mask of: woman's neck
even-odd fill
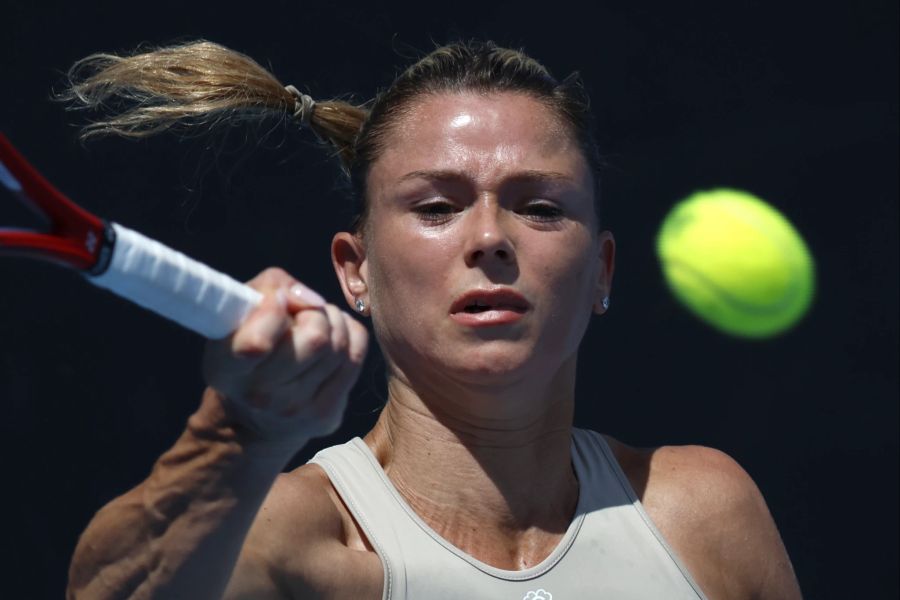
[[[517,392],[519,411],[509,409],[512,398],[486,397],[483,390],[461,398],[461,388],[454,387],[455,398],[445,398],[431,390],[416,389],[400,377],[389,381],[389,402],[366,440],[395,486],[420,517],[448,541],[487,564],[514,570],[534,566],[549,554],[567,529],[575,511],[579,486],[571,465],[571,430],[574,395],[574,363],[569,372],[562,373],[546,385],[516,386],[519,390],[505,390],[504,395]],[[490,401],[497,411],[485,410],[485,403]],[[479,410],[466,410],[473,403],[479,403]],[[544,397],[534,397],[537,390]]]

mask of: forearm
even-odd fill
[[[291,451],[246,442],[224,417],[221,405],[214,393],[207,392],[201,407],[189,420],[187,429],[172,448],[159,458],[147,480],[101,509],[80,538],[70,569],[67,597],[98,599],[141,598],[220,598],[228,582],[246,535],[272,483],[291,455]]]

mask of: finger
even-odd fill
[[[289,312],[293,313],[304,308],[324,306],[325,302],[322,296],[298,280],[282,269],[271,266],[246,283],[251,287],[265,294],[278,289],[286,289],[287,295]]]
[[[317,367],[322,362],[336,362],[337,356],[332,347],[332,326],[325,310],[307,310],[297,314],[294,319],[294,325],[265,360],[255,366],[251,385],[266,389],[272,389],[282,386],[301,377],[308,371]],[[297,397],[303,397],[301,392]]]
[[[313,363],[308,358],[301,371],[291,380],[282,384],[285,388],[290,388],[290,395],[283,397],[281,402],[275,402],[270,405],[270,409],[284,415],[290,415],[302,410],[318,395],[317,390],[343,368],[342,365],[354,363],[349,354],[351,341],[350,326],[356,325],[355,342],[357,348],[367,335],[364,328],[349,315],[332,304],[328,304],[321,312],[308,311],[295,317],[303,333],[310,336],[303,341],[300,330],[295,332],[295,356],[309,351],[309,347],[321,345],[327,332],[330,336],[329,348],[315,355],[321,357]],[[313,337],[313,332],[321,327],[322,338]],[[355,367],[343,371],[351,374]],[[353,378],[349,383],[350,387],[357,376],[353,374]],[[363,332],[363,340],[359,339],[359,332]],[[274,359],[271,364],[275,368]],[[363,361],[357,360],[357,365]]]
[[[332,350],[338,354],[345,354],[348,348],[349,342],[349,335],[348,326],[343,313],[337,306],[328,303],[324,308],[327,315],[331,329],[331,340]]]
[[[337,369],[323,381],[315,393],[315,401],[310,405],[299,405],[288,409],[284,416],[311,415],[318,420],[322,420],[325,430],[323,434],[331,433],[339,427],[350,391],[358,380],[366,355],[369,336],[367,329],[349,314],[342,311],[341,315],[348,329],[349,343],[345,359]]]
[[[325,309],[303,311],[294,316],[294,325],[267,357],[254,367],[254,381],[263,383],[265,387],[270,389],[298,377],[321,361],[338,362],[346,359],[361,365],[364,360],[368,344],[368,333],[365,327],[348,314],[333,305],[327,305]]]
[[[328,304],[320,311],[304,311],[295,315],[295,323],[291,333],[291,345],[280,349],[259,369],[262,377],[271,377],[270,372],[281,369],[285,374],[290,373],[291,380],[321,362],[332,363],[334,368],[343,360],[354,360],[361,363],[364,357],[368,334],[365,329],[349,315],[332,304]],[[284,381],[283,377],[277,380]]]
[[[241,358],[260,359],[271,353],[287,330],[291,327],[292,322],[286,311],[286,300],[282,291],[264,296],[263,301],[249,316],[233,335],[231,341],[231,350],[233,354]]]
[[[366,358],[369,339],[369,333],[365,326],[347,313],[343,313],[349,336],[349,344],[347,352],[350,361],[361,366]]]
[[[322,296],[307,286],[297,280],[287,289],[288,309],[291,314],[295,313],[306,308],[321,308],[325,306],[326,302]]]
[[[288,288],[298,281],[281,268],[271,267],[262,271],[247,282],[247,285],[261,292],[265,293],[273,291],[279,288]]]

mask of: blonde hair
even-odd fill
[[[69,71],[70,87],[60,96],[77,106],[105,111],[110,115],[84,127],[82,137],[112,134],[140,138],[180,126],[209,126],[269,115],[294,116],[298,101],[294,92],[248,56],[208,41],[204,40],[120,56],[102,53],[79,60]],[[401,72],[389,87],[380,92],[369,104],[355,105],[339,100],[316,101],[312,113],[301,116],[317,136],[335,148],[354,191],[357,208],[356,227],[364,224],[367,207],[365,191],[367,171],[383,150],[391,130],[413,103],[427,95],[466,92],[484,93],[511,92],[526,94],[545,104],[570,130],[595,174],[595,201],[599,211],[599,170],[602,165],[593,131],[590,103],[577,72],[558,82],[543,65],[521,51],[499,47],[492,42],[468,41],[440,46]]]
[[[213,126],[218,123],[268,115],[293,116],[297,98],[276,77],[248,56],[212,42],[201,40],[184,44],[154,49],[127,56],[98,53],[77,61],[68,72],[69,86],[59,97],[78,107],[98,110],[111,116],[91,123],[82,129],[82,138],[109,135],[140,138],[178,127]],[[329,141],[337,150],[345,164],[352,162],[355,138],[368,113],[367,109],[339,100],[317,101],[308,122],[311,129],[322,139]]]

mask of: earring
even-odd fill
[[[362,299],[358,298],[355,301],[355,306],[356,310],[360,313],[363,313],[366,307],[365,303]]]
[[[610,304],[610,300],[609,296],[607,296],[603,298],[601,303],[604,310],[608,310]]]

